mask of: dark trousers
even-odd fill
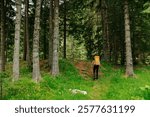
[[[96,79],[98,79],[98,75],[99,65],[94,65],[93,68],[93,77],[94,81]]]

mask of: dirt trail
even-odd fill
[[[80,74],[82,75],[85,80],[93,79],[93,67],[92,62],[86,61],[78,61],[74,63],[75,67],[78,69]],[[102,99],[100,98],[103,94],[103,92],[106,92],[108,87],[106,87],[106,85],[104,83],[100,84],[100,82],[98,82],[99,81],[101,80],[98,80],[97,82],[93,82],[95,84],[91,87],[92,91],[88,94],[91,96],[91,99]],[[100,69],[99,72],[99,79],[100,79],[102,78],[103,74]]]
[[[80,61],[82,60],[78,61],[74,63],[76,68],[80,71],[79,72],[85,79],[90,77],[91,79],[93,76],[93,67],[92,62],[86,61]],[[103,75],[102,72],[101,73],[99,69],[99,76]]]
[[[92,63],[91,62],[83,61],[79,61],[75,63],[75,67],[79,70],[79,72],[83,77],[84,75],[84,78],[90,77],[94,76],[92,74]]]

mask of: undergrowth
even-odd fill
[[[42,77],[42,79],[40,83],[36,83],[32,81],[32,74],[30,70],[28,70],[26,66],[22,65],[21,68],[20,73],[20,77],[19,81],[13,83],[12,81],[10,69],[7,70],[6,73],[0,73],[0,77],[2,80],[3,93],[2,94],[3,99],[8,100],[12,99],[15,100],[17,99],[22,100],[38,100],[40,99],[45,100],[95,100],[99,99],[104,100],[102,99],[109,100],[135,100],[150,99],[150,67],[148,66],[140,67],[135,69],[136,78],[126,78],[124,75],[124,68],[120,67],[115,67],[109,64],[103,63],[102,62],[102,67],[100,68],[100,72],[102,73],[98,80],[94,81],[90,77],[85,79],[84,77],[79,74],[78,70],[74,67],[74,65],[66,60],[60,60],[60,75],[54,78],[47,71],[43,70],[41,71]],[[87,92],[87,95],[79,94],[74,94],[69,90],[71,89],[77,89],[82,90]]]

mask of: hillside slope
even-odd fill
[[[136,78],[128,78],[128,79],[124,77],[124,69],[120,67],[114,67],[108,64],[104,63],[102,63],[102,67],[100,69],[100,77],[97,81],[93,81],[91,76],[91,72],[92,71],[88,72],[91,68],[90,66],[90,62],[86,62],[80,61],[74,65],[66,60],[60,60],[60,71],[61,71],[60,75],[55,78],[51,76],[48,72],[47,67],[45,64],[42,66],[42,70],[41,72],[42,76],[42,80],[41,82],[37,84],[32,81],[32,76],[31,71],[29,71],[25,65],[24,63],[22,66],[21,71],[20,80],[14,83],[11,82],[11,76],[8,74],[12,74],[11,73],[9,69],[11,65],[8,65],[9,68],[8,68],[6,73],[8,77],[4,79],[3,88],[3,99],[8,99],[6,100],[15,99],[35,100],[40,99],[55,100],[59,99],[64,100],[85,100],[93,99],[91,100],[104,99],[150,99],[150,88],[149,90],[150,82],[150,67],[148,66],[147,66],[136,68],[135,72],[136,74]],[[85,95],[80,93],[73,94],[70,90],[75,89],[88,92]],[[84,68],[82,72],[85,71],[86,73],[81,73],[81,68]],[[82,75],[86,74],[86,76]],[[83,66],[85,67],[80,67]],[[75,68],[78,67],[80,68]]]

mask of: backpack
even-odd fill
[[[100,56],[94,56],[94,64],[96,65],[100,65]]]

